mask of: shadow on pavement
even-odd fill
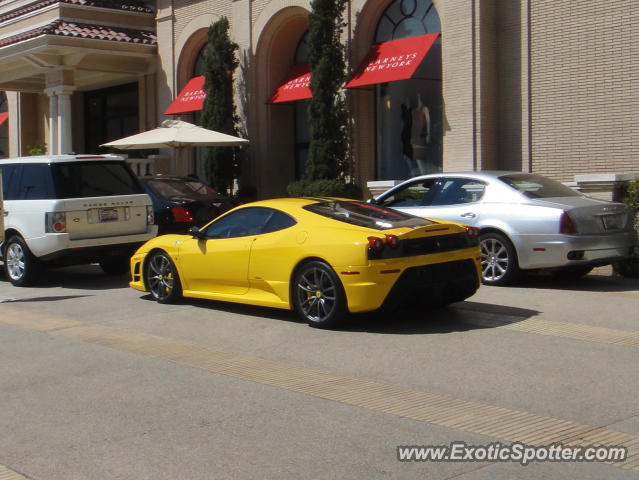
[[[499,327],[505,325],[515,323],[534,316],[541,313],[535,310],[465,301],[442,308],[428,308],[424,309],[408,308],[389,313],[379,311],[350,315],[342,326],[332,329],[336,331],[407,335],[422,334],[441,334]],[[300,324],[305,324],[293,311],[200,299],[183,299],[180,304],[198,307],[204,316],[209,309],[234,314],[252,316]],[[139,298],[150,301],[155,301],[150,294]]]
[[[0,299],[0,303],[18,303],[41,302],[48,302],[65,300],[79,298],[96,296],[94,295],[69,295],[67,296],[50,296],[40,297],[26,298],[16,299],[12,298],[6,299]]]
[[[79,265],[55,268],[48,268],[42,271],[39,278],[33,286],[35,288],[53,288],[57,287],[62,288],[84,290],[107,290],[128,287],[128,283],[130,278],[130,274],[126,273],[119,275],[106,275],[99,266],[100,265]],[[0,266],[0,282],[4,282],[9,283],[4,272],[4,266]],[[20,287],[21,289],[27,289],[30,287]]]
[[[593,273],[579,278],[563,278],[557,277],[549,273],[531,274],[526,275],[514,286],[522,288],[529,288],[594,292],[618,292],[639,291],[639,279],[618,276],[597,274]]]
[[[349,325],[345,326],[343,330],[385,334],[443,334],[499,327],[505,325],[519,322],[538,314],[539,311],[512,307],[464,301],[438,309],[418,308],[403,309],[391,314],[385,314],[381,311],[358,315],[354,315]]]

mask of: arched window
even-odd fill
[[[304,177],[308,156],[310,140],[310,132],[307,112],[308,108],[309,100],[299,100],[295,102],[295,179],[301,179]],[[306,31],[299,42],[296,49],[294,60],[296,64],[308,62],[309,55],[308,42],[308,31]]]
[[[408,178],[416,175],[441,171],[442,167],[442,140],[443,132],[441,66],[441,45],[439,39],[428,53],[418,70],[419,74],[410,79],[376,85],[376,135],[377,141],[376,156],[376,177],[381,180]],[[375,35],[376,43],[441,32],[440,19],[431,0],[395,0],[386,9],[379,20]]]

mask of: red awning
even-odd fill
[[[411,78],[431,47],[440,35],[440,33],[434,33],[419,36],[400,39],[372,45],[368,53],[349,82],[344,87],[351,88],[408,79]]]
[[[311,77],[309,63],[301,63],[295,65],[291,68],[281,84],[266,103],[281,103],[312,98],[312,93],[310,89],[310,81]]]
[[[4,123],[8,118],[9,114],[6,112],[2,113],[0,113],[0,125],[4,124]]]
[[[206,93],[203,89],[205,81],[205,76],[199,76],[191,79],[186,85],[164,113],[166,115],[178,114],[201,110],[206,97]]]

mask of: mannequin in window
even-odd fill
[[[407,166],[410,176],[414,176],[416,169],[416,165],[413,159],[413,147],[411,142],[412,128],[412,110],[407,102],[401,104],[401,108],[402,128],[401,132],[402,152],[402,156]]]
[[[418,168],[420,174],[430,173],[428,165],[427,153],[427,147],[430,142],[431,124],[430,110],[423,103],[419,93],[416,107],[412,109],[411,115],[412,119],[411,134],[411,142],[413,153],[413,158]]]

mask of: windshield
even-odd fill
[[[212,188],[198,180],[159,179],[147,180],[147,185],[159,196],[167,198],[187,196],[192,198],[195,197],[202,197],[215,195],[216,191]]]
[[[51,165],[57,198],[80,198],[119,195],[128,195],[146,193],[133,173],[124,162],[118,161],[111,162],[97,161],[95,162],[81,162],[55,163]]]
[[[515,174],[498,177],[500,180],[522,193],[527,197],[533,199],[545,198],[564,197],[581,196],[581,194],[557,181],[548,178],[533,174]]]
[[[425,219],[401,212],[382,207],[361,202],[351,201],[328,201],[305,206],[304,209],[320,215],[354,225],[381,230],[406,227],[410,228],[424,226],[435,223]]]

